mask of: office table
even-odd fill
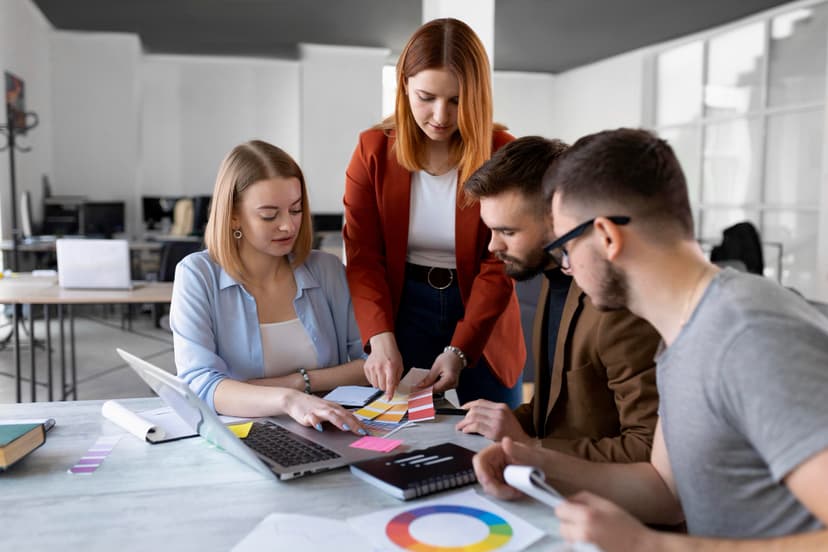
[[[417,504],[417,500],[404,503],[351,475],[349,470],[341,469],[284,482],[268,480],[226,453],[214,448],[200,437],[155,445],[146,444],[102,417],[100,401],[0,404],[0,419],[52,417],[57,420],[44,445],[0,477],[0,511],[2,515],[2,548],[9,550],[66,550],[101,551],[159,550],[228,551],[270,513],[278,512],[320,516],[339,520],[405,504]],[[438,415],[437,420],[401,430],[395,436],[414,448],[449,441],[477,450],[490,443],[482,437],[462,434],[452,429],[459,417]],[[528,550],[550,550],[558,540],[557,521],[550,508],[530,499],[514,502],[499,501],[489,498],[548,534]],[[124,435],[97,471],[88,475],[73,475],[66,472],[100,435]],[[136,411],[159,407],[160,399],[123,399],[123,404]]]
[[[0,279],[0,304],[30,305],[29,332],[31,371],[31,393],[32,401],[36,401],[34,317],[34,305],[41,305],[46,331],[47,383],[49,400],[53,399],[53,383],[51,331],[49,306],[56,305],[59,320],[61,371],[61,391],[60,398],[65,399],[71,390],[73,398],[77,399],[76,366],[73,305],[84,304],[119,304],[170,303],[172,293],[172,282],[140,282],[137,287],[131,290],[90,290],[64,289],[58,285],[56,276],[44,277],[34,277],[29,274],[23,273]],[[13,335],[15,350],[15,365],[16,401],[21,402],[21,366],[19,326],[23,321],[18,320],[18,308],[14,306]],[[71,385],[67,388],[64,322],[64,306],[69,313],[69,343],[70,349]]]

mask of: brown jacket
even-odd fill
[[[599,312],[592,304],[588,297],[573,281],[568,292],[559,327],[550,382],[545,319],[547,315],[549,281],[544,277],[535,318],[532,351],[536,368],[536,391],[532,401],[517,408],[515,413],[523,428],[530,436],[541,438],[543,446],[594,461],[619,462],[649,461],[657,416],[658,401],[654,356],[661,337],[650,324],[627,311]],[[548,401],[544,401],[540,389],[549,388]]]

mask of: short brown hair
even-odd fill
[[[515,140],[503,146],[475,172],[471,175],[464,185],[464,190],[468,197],[474,200],[497,195],[510,190],[517,190],[544,214],[549,210],[550,206],[544,195],[543,184],[544,176],[553,164],[568,146],[560,140],[555,139],[551,140],[538,136],[527,136]]]
[[[431,20],[415,31],[404,48],[398,60],[396,72],[397,84],[394,115],[378,127],[386,129],[396,129],[395,149],[398,163],[409,171],[421,170],[425,165],[424,156],[428,139],[418,126],[411,111],[406,90],[407,79],[427,69],[445,69],[457,78],[459,86],[458,121],[458,131],[451,139],[451,156],[458,160],[458,182],[461,182],[491,156],[493,125],[493,106],[491,86],[491,74],[488,56],[480,39],[466,23],[452,18]]]
[[[549,184],[564,202],[575,204],[584,216],[630,215],[634,220],[657,224],[661,231],[685,239],[692,239],[694,235],[692,214],[684,175],[674,152],[667,142],[648,131],[640,129],[619,128],[582,137],[563,154],[548,175]],[[596,209],[608,209],[613,212],[597,212]],[[663,234],[655,232],[654,239]]]
[[[232,235],[231,221],[242,193],[252,184],[259,181],[277,177],[286,178],[296,177],[300,182],[302,198],[302,214],[301,225],[293,249],[293,266],[301,264],[308,256],[312,245],[313,233],[306,183],[301,169],[291,156],[281,149],[264,141],[254,140],[237,146],[226,156],[220,167],[216,181],[207,225],[205,231],[205,243],[212,258],[229,274],[235,279],[241,282],[245,282],[246,272],[239,254],[238,243]]]

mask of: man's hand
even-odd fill
[[[507,436],[501,442],[491,445],[474,456],[473,463],[476,475],[485,492],[500,499],[511,500],[524,496],[521,492],[508,485],[503,478],[503,472],[506,466],[512,464],[533,466],[546,471],[545,464],[549,459],[545,457],[550,455],[550,451],[515,442]]]
[[[415,389],[422,389],[434,384],[434,392],[441,392],[455,388],[459,382],[459,377],[463,367],[462,362],[456,354],[451,352],[444,352],[437,356],[428,374],[416,385]]]
[[[588,492],[584,491],[573,495],[555,509],[555,514],[559,518],[561,535],[569,542],[588,542],[596,545],[606,552],[637,550],[643,551],[660,549],[657,542],[659,537],[657,533],[648,529],[632,516],[612,502]]]
[[[462,407],[468,411],[465,417],[456,425],[456,429],[465,433],[477,433],[493,441],[499,441],[505,437],[509,437],[516,442],[530,443],[532,439],[526,434],[511,409],[504,403],[497,403],[482,399],[465,403]]]
[[[402,359],[394,337],[391,332],[385,332],[370,338],[371,352],[365,362],[364,369],[367,380],[373,387],[383,390],[389,399],[393,396],[399,383],[403,370]]]

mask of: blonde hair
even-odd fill
[[[451,137],[450,148],[452,159],[457,159],[458,175],[458,198],[461,197],[462,183],[491,156],[493,130],[505,127],[493,124],[493,107],[489,61],[483,44],[471,28],[463,22],[452,18],[432,20],[420,27],[411,37],[401,53],[397,65],[397,87],[394,114],[377,127],[386,130],[396,129],[395,149],[398,163],[409,171],[422,170],[425,166],[425,154],[428,137],[422,132],[412,114],[406,90],[407,80],[421,71],[429,69],[444,69],[452,73],[459,82],[458,132]]]
[[[232,218],[241,196],[248,187],[258,181],[279,177],[284,178],[296,177],[301,184],[302,206],[301,225],[293,249],[293,265],[296,266],[304,262],[311,250],[313,234],[307,189],[303,173],[293,158],[281,149],[266,142],[258,140],[253,140],[236,146],[225,158],[220,167],[216,181],[211,204],[209,217],[205,231],[205,243],[211,257],[216,262],[232,277],[241,282],[245,282],[246,271],[239,253],[238,241],[233,237]]]

